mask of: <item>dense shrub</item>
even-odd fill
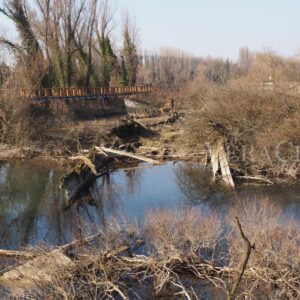
[[[231,162],[236,164],[236,168],[244,173],[255,174],[260,173],[264,175],[296,177],[299,162],[297,145],[300,145],[300,135],[298,131],[300,124],[300,98],[285,91],[276,89],[266,90],[263,86],[250,84],[245,79],[224,85],[214,85],[194,82],[192,86],[187,88],[187,100],[189,107],[193,107],[193,112],[189,114],[186,130],[190,133],[187,136],[189,144],[196,143],[203,146],[207,143],[213,143],[221,139],[225,141]]]

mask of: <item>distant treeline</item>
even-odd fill
[[[293,58],[283,58],[271,52],[252,52],[246,47],[239,50],[238,60],[234,61],[227,59],[207,57],[208,58],[202,58],[191,55],[175,49],[165,48],[155,53],[150,53],[146,51],[140,58],[140,64],[138,76],[139,81],[143,83],[151,82],[152,84],[160,86],[178,87],[182,86],[196,78],[201,78],[209,82],[217,84],[225,84],[229,81],[245,77],[254,84],[259,83],[284,84],[291,84],[300,82],[300,60]]]
[[[295,82],[300,81],[300,62],[294,59],[286,59],[271,53],[253,53],[247,48],[241,48],[236,62],[219,58],[201,58],[176,49],[168,48],[163,48],[156,52],[139,51],[139,39],[137,27],[132,17],[127,13],[119,20],[110,0],[34,0],[30,1],[18,0],[3,0],[0,6],[0,13],[13,22],[18,34],[17,41],[11,39],[10,35],[0,37],[0,50],[9,51],[12,57],[12,62],[9,67],[5,63],[0,61],[0,86],[9,87],[67,87],[124,86],[150,83],[156,86],[167,87],[180,87],[198,77],[219,84],[225,84],[230,80],[251,74],[254,81],[278,83],[278,81]],[[116,39],[118,31],[122,31],[121,37]]]

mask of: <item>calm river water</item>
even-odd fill
[[[168,163],[164,165],[152,167],[143,164],[135,168],[117,170],[108,177],[98,178],[93,191],[95,201],[93,205],[83,202],[74,204],[68,211],[62,211],[63,193],[59,188],[62,172],[33,162],[18,162],[16,163],[1,163],[0,168],[0,248],[7,249],[16,249],[27,245],[46,244],[50,246],[67,243],[82,230],[104,226],[112,216],[121,219],[142,221],[147,210],[166,208],[173,209],[194,206],[202,210],[208,211],[213,210],[224,214],[237,197],[255,198],[261,195],[267,195],[275,202],[282,207],[284,218],[295,218],[300,221],[300,185],[291,187],[285,186],[250,188],[242,187],[235,193],[222,189],[219,185],[209,183],[209,173],[199,165],[180,163]]]

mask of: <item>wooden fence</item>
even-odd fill
[[[42,98],[77,97],[105,96],[124,95],[128,95],[143,94],[153,92],[153,88],[152,85],[144,85],[142,86],[118,87],[109,87],[87,88],[56,88],[36,89],[32,89],[12,90],[4,89],[0,90],[0,94],[11,94],[15,96],[19,96],[25,98],[38,99]]]

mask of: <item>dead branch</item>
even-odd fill
[[[61,251],[68,251],[72,248],[79,244],[86,244],[91,242],[95,240],[100,237],[101,237],[102,233],[100,232],[96,234],[83,239],[77,239],[69,243],[62,246],[58,247]]]
[[[5,250],[0,250],[0,257],[11,258],[31,259],[37,256],[39,254],[37,253],[27,251],[23,251]]]
[[[238,178],[248,180],[259,181],[259,182],[271,185],[275,184],[270,180],[264,177],[258,176],[236,176],[236,178]]]
[[[246,250],[244,259],[241,265],[238,277],[236,281],[235,281],[229,296],[229,299],[234,299],[236,292],[241,281],[248,263],[250,256],[252,250],[255,249],[255,245],[254,244],[252,245],[249,240],[244,233],[240,222],[238,217],[236,217],[236,220],[237,224],[240,234],[246,245]]]

